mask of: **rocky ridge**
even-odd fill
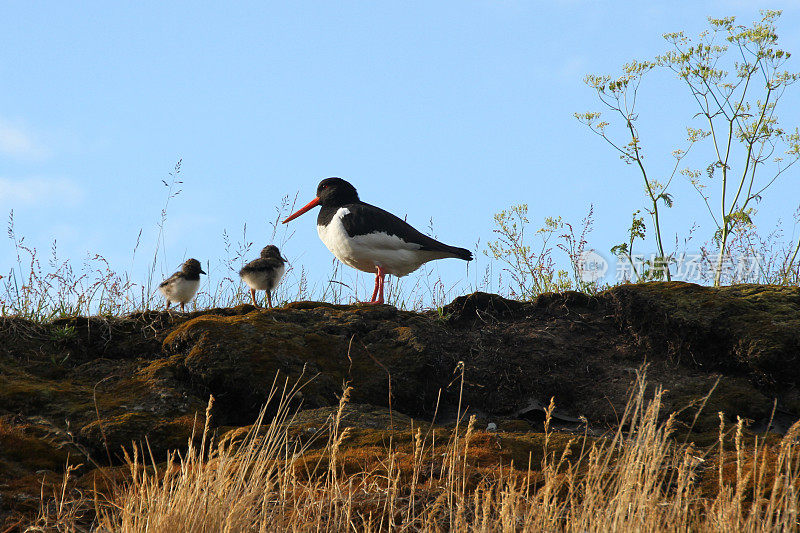
[[[519,460],[537,447],[544,409],[552,397],[557,405],[556,418],[563,432],[587,430],[597,436],[615,425],[638,369],[646,363],[649,382],[667,389],[665,412],[680,411],[682,430],[699,444],[715,440],[719,412],[749,419],[753,430],[778,432],[800,417],[800,288],[746,285],[718,289],[677,282],[619,286],[593,297],[575,292],[542,295],[532,302],[518,302],[482,292],[460,297],[442,309],[419,313],[381,306],[297,302],[269,311],[247,305],[178,315],[153,310],[124,317],[77,317],[40,324],[12,317],[0,318],[0,519],[35,510],[43,479],[59,480],[67,461],[83,464],[75,473],[86,478],[97,467],[122,463],[122,447],[146,439],[156,457],[181,446],[201,428],[209,395],[216,397],[211,419],[218,434],[240,431],[254,421],[274,383],[304,383],[294,401],[300,424],[319,428],[337,404],[346,383],[353,388],[345,423],[357,429],[348,445],[365,446],[388,431],[401,431],[416,422],[446,427],[456,419],[458,406],[478,417],[479,429],[494,423],[506,445],[486,456],[486,462]],[[711,390],[700,416],[695,417],[699,403]]]

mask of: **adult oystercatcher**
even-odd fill
[[[277,246],[273,245],[269,245],[261,250],[260,258],[252,261],[243,266],[239,273],[243,281],[248,285],[253,303],[257,308],[258,306],[255,297],[256,290],[265,290],[269,308],[273,307],[271,299],[271,293],[277,285],[284,274],[286,259],[282,257]]]
[[[412,272],[428,261],[445,258],[458,258],[468,261],[472,260],[472,253],[468,250],[447,245],[423,234],[398,217],[375,206],[360,201],[356,190],[348,181],[333,177],[322,180],[318,186],[316,196],[312,201],[282,222],[287,223],[318,205],[322,206],[317,219],[317,229],[320,238],[329,250],[342,262],[361,271],[376,273],[375,286],[370,303],[384,304],[384,278],[386,274],[402,277]]]
[[[180,303],[181,309],[181,313],[185,311],[184,306],[193,298],[199,287],[200,274],[205,274],[201,267],[201,263],[194,258],[190,258],[182,264],[180,271],[174,273],[159,285],[159,289],[166,299],[167,304],[166,307],[169,310],[171,302]]]

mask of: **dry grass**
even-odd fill
[[[180,160],[163,181],[164,198],[151,251],[143,241],[143,232],[140,228],[127,268],[112,263],[102,254],[90,253],[78,260],[61,256],[55,239],[43,251],[17,232],[13,210],[7,220],[7,234],[14,252],[5,271],[0,272],[0,317],[15,316],[45,323],[57,318],[96,315],[118,316],[161,307],[165,304],[157,289],[159,282],[176,270],[187,257],[170,256],[165,249],[169,207],[180,197],[184,185]],[[461,295],[477,291],[495,292],[514,299],[531,300],[543,292],[574,290],[595,293],[610,286],[603,280],[587,281],[581,271],[584,252],[590,251],[589,237],[593,224],[593,206],[577,227],[558,217],[546,217],[542,228],[531,227],[526,205],[517,205],[494,215],[494,240],[482,245],[479,239],[472,248],[475,260],[465,265],[465,275],[455,280],[443,281],[436,263],[423,265],[418,273],[404,279],[390,277],[386,302],[399,308],[415,310],[439,308]],[[281,197],[268,220],[261,220],[254,231],[259,237],[252,239],[245,224],[235,237],[224,228],[221,233],[222,253],[213,259],[200,257],[206,272],[197,295],[187,306],[190,311],[250,303],[249,292],[237,272],[268,243],[276,244],[291,261],[283,278],[273,294],[273,300],[280,304],[301,300],[317,300],[341,305],[366,300],[373,289],[373,276],[350,269],[333,259],[326,275],[310,277],[292,241],[296,227],[280,224],[296,207],[297,195]],[[753,225],[731,237],[729,258],[722,276],[726,283],[753,283],[796,284],[800,278],[800,244],[795,233],[800,225],[800,208],[795,215],[788,242],[780,225],[762,238]],[[745,277],[736,277],[733,267],[739,263],[757,257],[759,267]],[[709,274],[712,254],[707,244],[700,247],[702,273]],[[432,218],[424,233],[437,236]],[[677,239],[672,257],[679,255]],[[691,231],[684,243],[685,249],[691,240]],[[711,282],[709,277],[689,281]]]
[[[339,411],[326,425],[324,455],[315,468],[304,461],[308,445],[291,436],[290,390],[276,398],[278,415],[267,424],[262,416],[242,441],[213,440],[206,425],[202,446],[189,448],[184,455],[172,454],[164,465],[143,467],[144,455],[134,451],[128,459],[128,481],[116,484],[103,496],[94,497],[91,526],[76,508],[87,507],[87,498],[70,501],[67,486],[43,510],[38,523],[28,531],[89,529],[126,532],[297,531],[796,531],[800,526],[797,501],[800,488],[800,421],[779,441],[768,445],[756,437],[746,445],[741,421],[729,431],[721,426],[719,447],[702,453],[671,438],[673,418],[659,422],[661,390],[647,400],[645,379],[640,377],[623,416],[621,430],[606,439],[575,438],[566,448],[551,449],[548,415],[543,463],[522,470],[500,464],[490,475],[473,467],[471,444],[476,433],[474,419],[454,429],[444,448],[431,442],[431,435],[417,429],[411,466],[389,441],[380,466],[346,474],[340,463],[341,448],[348,435],[340,417],[350,391],[344,391]]]
[[[56,242],[51,242],[46,254],[17,233],[13,210],[7,220],[7,233],[14,253],[8,271],[0,272],[0,317],[16,316],[39,322],[48,322],[57,318],[94,315],[117,316],[164,307],[164,301],[157,289],[159,282],[177,269],[186,257],[166,257],[163,242],[169,202],[180,194],[179,163],[167,183],[167,197],[158,222],[155,246],[151,258],[142,258],[142,229],[134,245],[129,267],[121,270],[100,254],[89,254],[80,261],[61,256]],[[245,224],[237,237],[223,229],[221,236],[223,254],[212,260],[201,258],[206,272],[196,296],[186,307],[190,311],[251,303],[249,293],[237,274],[245,263],[255,258],[263,246],[269,243],[276,244],[291,261],[281,282],[273,293],[273,300],[280,305],[293,301],[312,300],[346,305],[368,299],[373,287],[373,276],[345,267],[333,258],[327,273],[315,282],[309,281],[309,275],[291,242],[296,230],[279,222],[295,209],[296,199],[285,195],[275,207],[270,220],[255,232],[268,235],[253,241]],[[387,286],[387,303],[402,309],[439,308],[460,295],[478,290],[492,290],[488,264],[484,278],[471,281],[465,277],[449,284],[444,283],[434,266],[424,265],[419,274],[405,281],[392,277]],[[477,259],[465,271],[477,273],[480,258],[477,245],[474,251]]]

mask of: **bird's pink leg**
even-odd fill
[[[256,291],[254,289],[250,289],[251,298],[254,306],[258,308],[259,306],[256,300],[255,295]]]
[[[272,309],[273,307],[273,303],[272,305],[270,290],[266,291],[269,308]]]
[[[378,269],[376,273],[374,290],[371,297],[370,302],[371,303],[375,303],[378,294],[380,282],[380,273],[381,271],[379,266]]]
[[[380,267],[378,267],[378,272],[377,276],[379,280],[378,297],[377,301],[374,302],[377,304],[384,304],[384,290],[385,274],[384,270]]]

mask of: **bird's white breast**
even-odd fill
[[[163,295],[172,302],[187,303],[193,298],[199,287],[200,281],[199,280],[187,280],[183,278],[177,278],[166,285],[160,288]]]
[[[278,268],[275,269],[275,277],[273,285],[273,288],[276,287],[282,278],[285,272],[285,264],[281,264]]]
[[[271,291],[277,286],[285,271],[285,265],[282,264],[271,271],[250,271],[242,274],[242,279],[251,289],[258,290],[266,290]]]
[[[346,208],[340,208],[334,215],[327,226],[317,225],[319,237],[329,250],[341,261],[351,267],[367,272],[376,273],[376,266],[381,266],[388,275],[404,276],[415,270],[425,262],[442,257],[440,253],[425,251],[420,250],[420,244],[406,242],[397,236],[382,232],[375,232],[363,235],[349,236],[342,222],[342,218],[351,212]]]

